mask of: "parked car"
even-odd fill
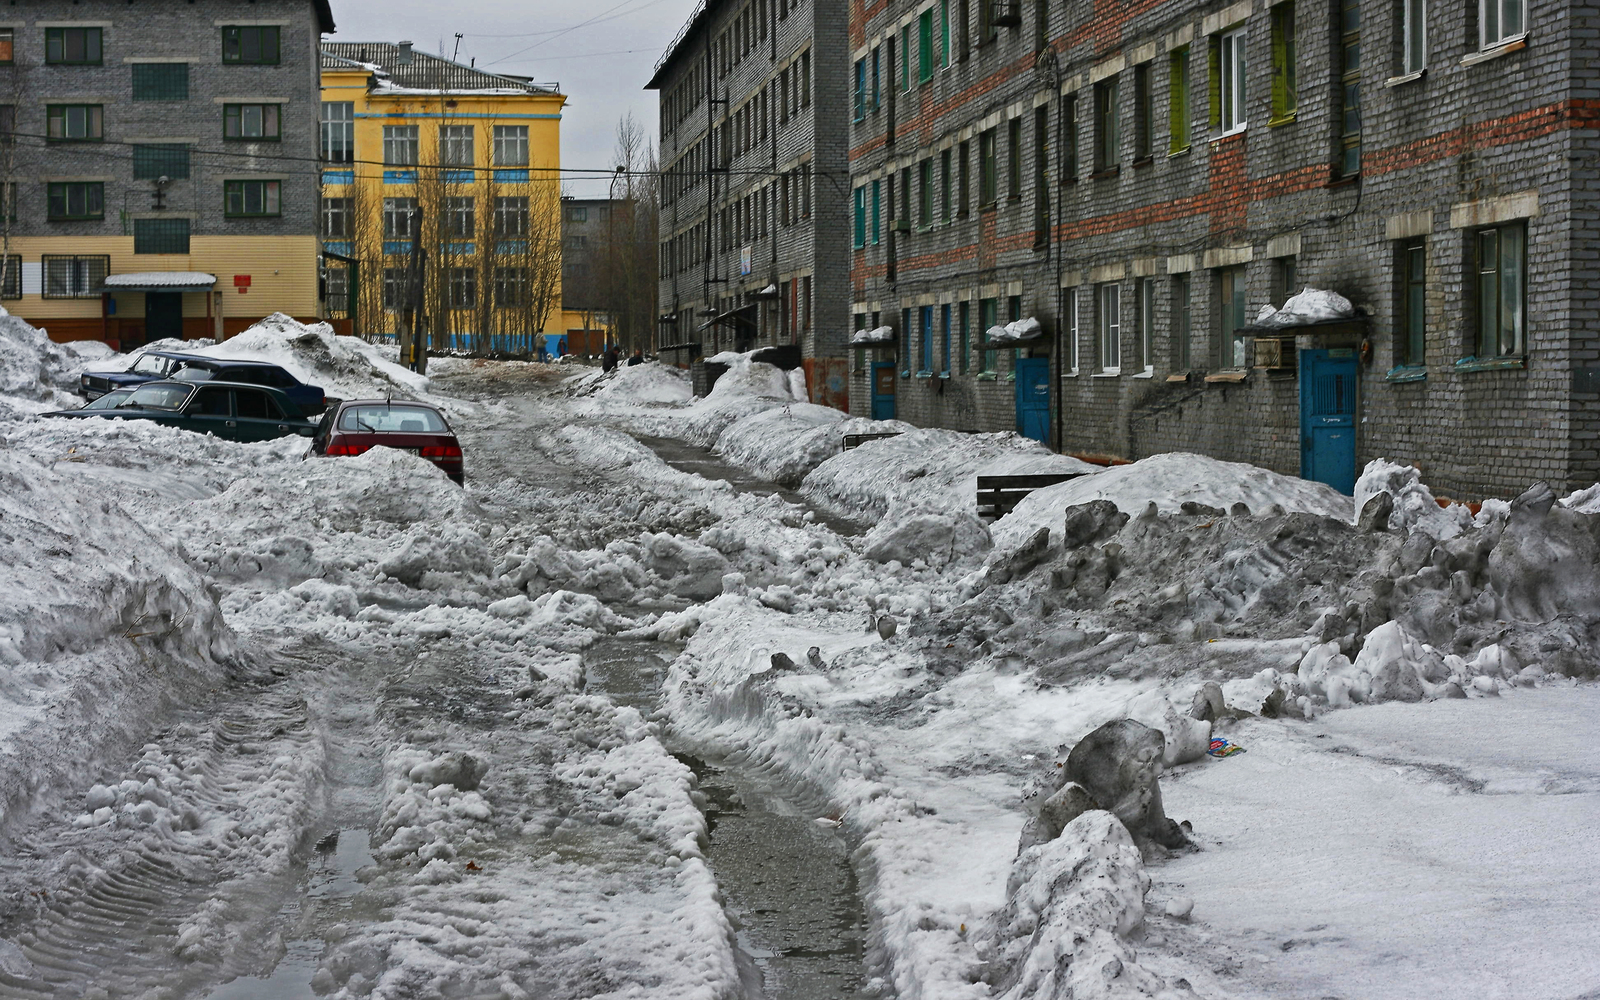
[[[430,405],[408,400],[369,399],[338,401],[329,407],[316,429],[311,445],[311,454],[326,456],[359,455],[378,445],[413,452],[437,465],[458,485],[464,485],[463,450],[442,412]]]
[[[134,388],[124,388],[110,391],[91,400],[80,407],[72,410],[54,411],[41,414],[41,416],[65,416],[69,417],[91,415],[88,411],[102,410],[117,407],[133,394]]]
[[[169,377],[176,380],[200,382],[217,381],[258,385],[279,389],[295,404],[302,415],[309,417],[321,414],[326,407],[326,396],[320,387],[303,384],[281,366],[265,362],[245,360],[229,360],[204,357],[188,356]]]
[[[163,379],[133,388],[120,405],[56,412],[48,416],[118,419],[142,419],[235,441],[262,441],[295,434],[310,437],[315,433],[315,425],[296,412],[295,406],[281,390],[255,385],[215,382],[199,383]]]
[[[300,383],[293,375],[279,365],[257,361],[220,359],[186,352],[148,351],[138,356],[131,368],[120,372],[86,372],[80,378],[79,393],[91,400],[117,388],[129,388],[160,379],[177,379],[187,381],[223,381],[264,386],[284,391],[295,404],[296,412],[309,417],[319,414],[325,409],[325,397],[321,388]]]

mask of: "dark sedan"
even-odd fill
[[[322,388],[303,384],[279,365],[259,361],[220,359],[191,353],[170,351],[148,351],[139,355],[127,370],[88,372],[80,376],[79,393],[91,400],[118,388],[132,388],[155,380],[172,379],[195,382],[218,381],[256,385],[281,390],[293,401],[295,411],[305,416],[315,416],[325,409],[325,397]]]
[[[156,381],[138,387],[118,406],[85,408],[46,414],[60,417],[152,420],[158,423],[241,442],[262,441],[295,434],[309,437],[315,433],[315,426],[297,413],[294,404],[279,390],[262,386],[213,382],[202,385],[178,381]]]
[[[89,400],[94,400],[107,393],[121,388],[132,388],[148,382],[166,378],[179,368],[184,360],[193,356],[175,352],[160,352],[152,351],[140,354],[126,370],[86,372],[80,376],[79,393]]]
[[[318,425],[311,446],[311,453],[326,456],[359,455],[376,446],[384,446],[414,453],[434,463],[459,485],[464,484],[463,454],[461,446],[442,412],[432,406],[420,402],[378,399],[342,401],[330,407]]]

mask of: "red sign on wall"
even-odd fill
[[[244,288],[251,286],[252,282],[252,276],[247,274],[237,274],[233,276],[233,283],[235,287]]]

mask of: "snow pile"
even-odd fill
[[[172,538],[25,457],[0,453],[0,630],[0,659],[7,679],[0,689],[0,773],[0,823],[25,809],[36,788],[75,783],[84,769],[142,729],[142,721],[221,675],[219,663],[232,655],[233,638],[206,583]]]
[[[1100,473],[1100,467],[1052,452],[1037,442],[1010,432],[974,434],[938,429],[913,429],[897,436],[865,442],[861,446],[828,459],[806,476],[800,489],[805,495],[845,515],[883,519],[896,499],[927,513],[975,513],[976,504],[976,477],[980,474]]]
[[[1575,511],[1593,514],[1600,513],[1600,482],[1588,488],[1574,492],[1560,501],[1563,506]]]
[[[1350,520],[1350,500],[1328,486],[1243,463],[1228,462],[1196,454],[1175,452],[1158,455],[1033,491],[994,526],[997,544],[1013,544],[1045,525],[1058,533],[1062,510],[1098,499],[1108,500],[1129,516],[1142,513],[1151,502],[1163,513],[1177,513],[1186,502],[1229,511],[1235,503],[1243,503],[1253,512],[1262,512],[1275,503],[1287,511],[1300,511]]]
[[[764,479],[787,486],[797,485],[818,464],[840,453],[843,437],[848,434],[904,432],[915,428],[900,421],[876,421],[852,417],[834,408],[801,401],[763,411],[735,421],[724,430],[716,442],[715,452],[729,462]]]
[[[1335,292],[1310,288],[1306,288],[1299,293],[1290,297],[1280,310],[1268,305],[1263,306],[1255,320],[1254,327],[1280,328],[1297,327],[1319,322],[1353,318],[1356,314],[1355,308],[1347,298]]]
[[[1421,480],[1420,471],[1413,466],[1403,465],[1380,458],[1368,463],[1354,486],[1354,510],[1357,517],[1370,498],[1380,492],[1387,492],[1393,497],[1394,509],[1389,518],[1389,527],[1402,531],[1420,530],[1440,541],[1455,537],[1472,525],[1473,517],[1465,505],[1457,504],[1441,507],[1429,488]]]
[[[986,340],[989,345],[1001,345],[1014,344],[1032,341],[1041,338],[1044,332],[1040,322],[1033,316],[1002,325],[993,326],[986,331]]]
[[[612,377],[604,382],[599,392],[609,398],[638,405],[667,405],[687,403],[692,395],[689,371],[654,361],[631,366],[624,364],[618,367]]]
[[[866,345],[891,344],[895,342],[895,333],[892,327],[886,326],[880,326],[869,330],[865,329],[855,331],[851,339],[852,345]]]
[[[87,359],[78,353],[50,340],[45,331],[34,327],[0,308],[0,418],[53,409],[63,409],[79,405],[83,402],[71,394],[76,386],[76,374]]]
[[[390,396],[418,397],[426,394],[429,380],[390,360],[393,350],[353,337],[338,336],[327,323],[304,324],[277,312],[223,343],[193,351],[206,356],[226,359],[262,361],[278,364],[304,383],[321,387],[327,395],[345,399]],[[189,343],[179,349],[194,350]]]

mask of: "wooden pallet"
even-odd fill
[[[1088,474],[1083,472],[1065,473],[1009,475],[978,475],[976,492],[977,512],[980,518],[994,520],[1011,512],[1021,500],[1036,489],[1054,485]]]
[[[867,441],[898,436],[901,432],[878,432],[874,433],[846,434],[842,436],[841,451],[847,451],[859,446]]]

